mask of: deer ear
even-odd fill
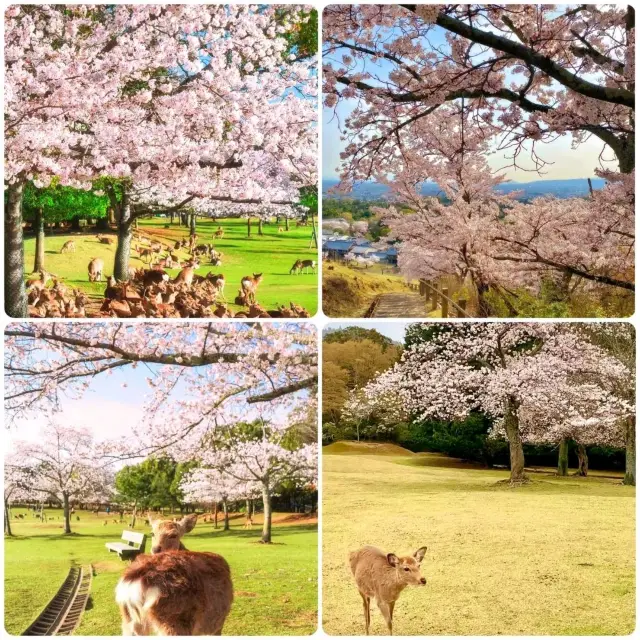
[[[179,521],[179,524],[184,534],[188,533],[193,530],[197,522],[197,514],[192,514],[187,516],[186,516]]]
[[[427,547],[421,547],[414,553],[414,557],[419,564],[421,563],[424,557],[427,550]]]
[[[390,565],[395,567],[399,565],[400,561],[398,557],[394,553],[390,553],[388,554],[387,555],[387,560]]]

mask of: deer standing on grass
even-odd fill
[[[426,579],[421,575],[420,566],[426,552],[427,547],[421,547],[411,556],[400,557],[393,553],[386,554],[378,548],[371,546],[367,546],[349,554],[349,563],[356,582],[357,587],[362,598],[365,621],[365,633],[369,636],[371,599],[374,598],[386,622],[389,634],[392,635],[392,621],[395,604],[404,588],[410,585],[419,586],[426,586]]]
[[[224,623],[230,611],[233,598],[233,589],[229,565],[220,555],[204,552],[188,552],[181,542],[181,538],[195,527],[198,515],[192,514],[176,522],[169,520],[154,520],[149,516],[153,532],[152,545],[152,555],[140,554],[124,573],[116,588],[116,601],[120,608],[123,623],[122,628],[123,635],[221,635]]]
[[[89,282],[94,282],[101,281],[104,269],[104,261],[99,258],[93,258],[88,265],[88,274]]]
[[[258,286],[263,278],[263,273],[254,273],[253,276],[246,276],[242,278],[241,283],[242,291],[246,299],[249,304],[254,303],[254,305],[256,300],[255,296]]]
[[[214,234],[214,239],[222,239],[224,236],[224,230],[220,225]]]
[[[69,240],[64,243],[60,251],[61,254],[69,252],[75,252],[75,244],[73,240]]]

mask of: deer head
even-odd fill
[[[396,580],[400,583],[407,585],[422,586],[426,585],[426,579],[421,575],[420,566],[427,549],[426,547],[421,547],[411,556],[399,557],[393,553],[387,554],[387,560],[391,566],[396,568]]]
[[[152,528],[152,554],[156,554],[172,550],[184,550],[184,546],[181,542],[181,538],[186,534],[193,530],[197,521],[197,514],[190,514],[177,521],[161,519],[153,519],[150,515],[148,519]]]

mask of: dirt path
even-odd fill
[[[371,316],[379,318],[401,318],[405,317],[414,318],[425,318],[428,314],[423,297],[418,293],[389,293],[387,294],[381,294]]]

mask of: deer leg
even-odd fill
[[[388,631],[388,635],[393,635],[392,630],[392,610],[389,603],[378,601],[378,606],[387,624]]]
[[[366,595],[364,593],[360,592],[363,602],[363,607],[365,622],[365,635],[369,635],[370,619],[370,598]]]

